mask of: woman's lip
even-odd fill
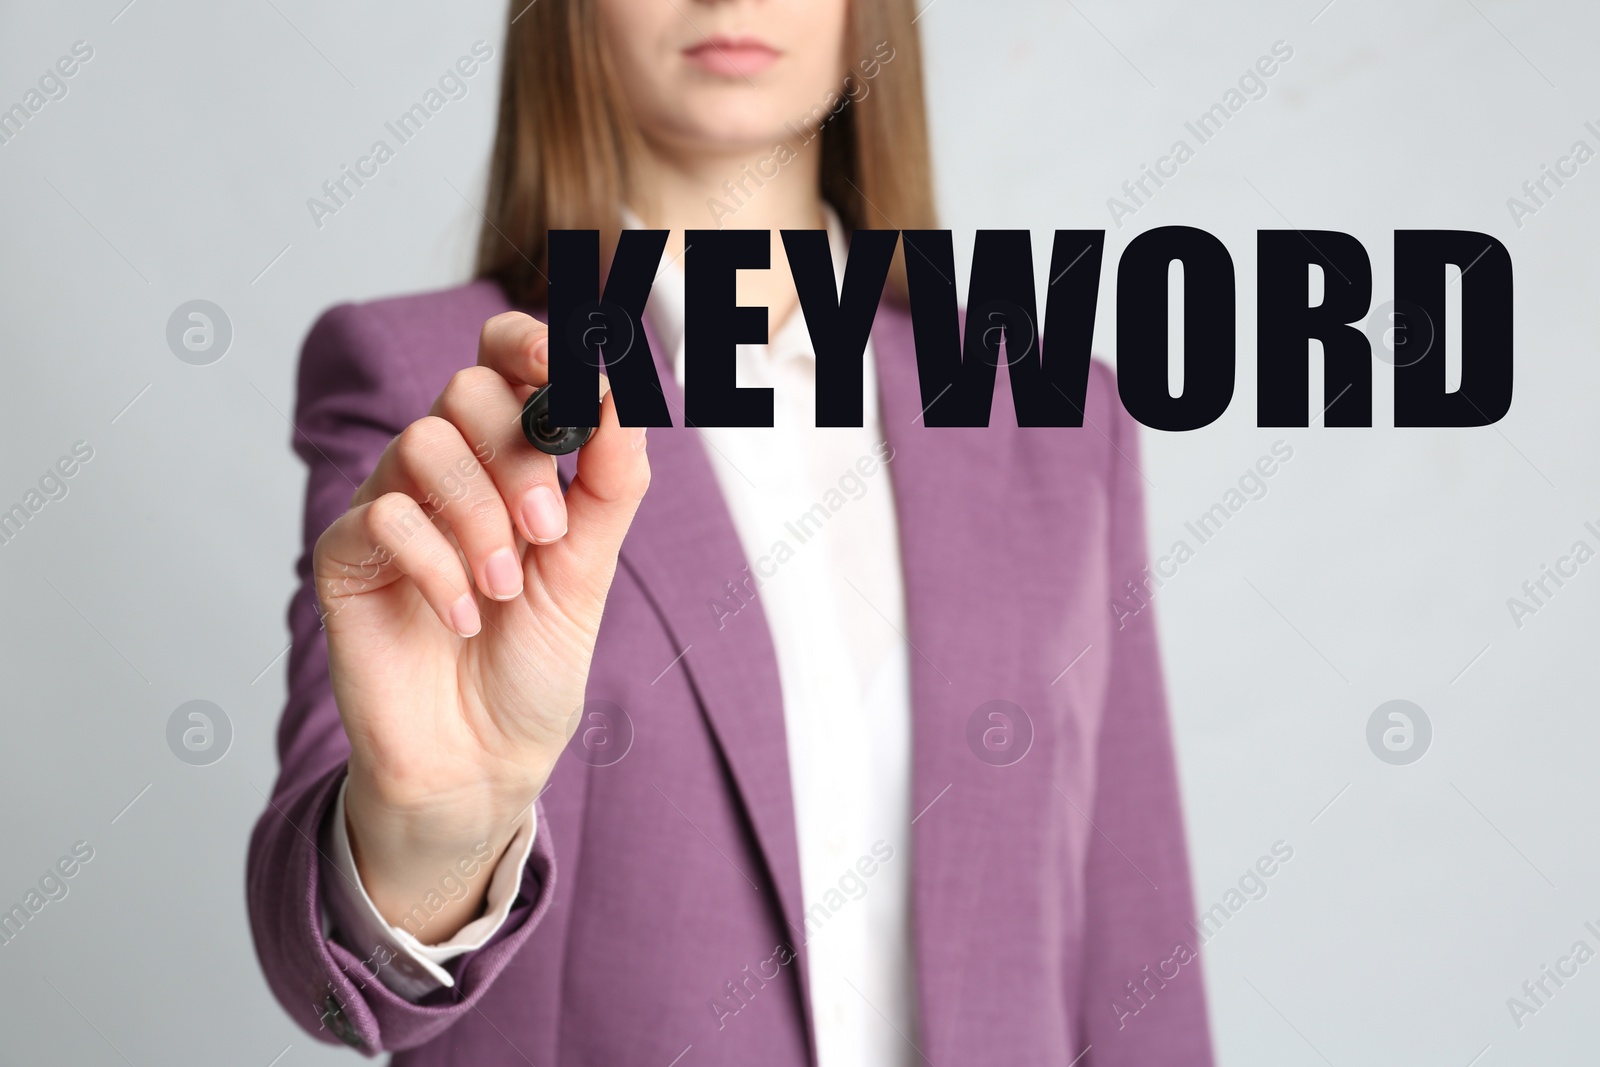
[[[682,55],[690,62],[709,73],[731,77],[745,77],[763,71],[772,65],[780,55],[779,51],[753,37],[728,37],[719,35],[710,37],[682,50]]]

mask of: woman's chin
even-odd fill
[[[725,112],[696,115],[693,122],[680,125],[671,138],[674,148],[679,152],[703,160],[740,160],[770,154],[778,143],[788,143],[792,152],[800,147],[796,132],[785,127],[781,119],[774,122],[769,115],[755,116],[730,109]]]

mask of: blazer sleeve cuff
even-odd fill
[[[320,857],[325,933],[362,957],[366,972],[413,1004],[438,989],[455,987],[455,977],[442,965],[482,948],[504,928],[518,894],[521,877],[537,834],[537,815],[531,806],[491,875],[484,914],[461,928],[454,936],[438,944],[428,944],[404,926],[389,923],[378,910],[362,882],[354,860],[345,815],[345,797],[348,777],[339,785],[328,827],[329,846]],[[424,900],[412,914],[420,916],[416,934],[424,934],[428,908]]]
[[[253,930],[270,985],[281,1003],[318,1040],[347,1043],[368,1055],[414,1048],[441,1036],[459,1019],[471,1013],[549,911],[554,897],[557,872],[549,825],[538,805],[536,819],[543,825],[533,841],[526,863],[516,870],[520,878],[504,925],[479,948],[448,962],[455,983],[413,1003],[374,977],[362,957],[325,933],[322,878],[330,839],[327,825],[346,771],[342,760],[299,789],[276,794],[258,826],[252,848],[249,877]]]

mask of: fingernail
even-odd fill
[[[529,492],[523,504],[522,513],[524,523],[534,542],[540,544],[546,544],[557,540],[567,532],[567,524],[564,506],[554,490],[546,485],[539,485]]]
[[[532,355],[535,363],[542,365],[547,364],[548,360],[548,336],[536,340],[533,346]]]
[[[632,446],[635,451],[642,451],[646,446],[646,435],[647,427],[641,426],[635,428]]]
[[[474,597],[470,592],[457,599],[450,610],[451,624],[461,637],[472,637],[481,630],[481,616]]]
[[[490,595],[498,600],[509,600],[521,592],[523,581],[521,564],[516,554],[510,548],[502,548],[491,555],[485,563],[485,569]]]

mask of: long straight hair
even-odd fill
[[[644,142],[625,103],[612,60],[603,42],[595,0],[546,0],[527,6],[515,0],[508,30],[485,218],[478,245],[477,274],[498,281],[515,304],[537,307],[547,302],[547,231],[554,229],[598,229],[604,250],[613,249],[620,230],[630,160],[640,158]],[[808,116],[794,117],[808,135],[821,113],[821,194],[838,213],[846,229],[924,229],[936,226],[920,49],[912,0],[851,0],[845,54],[865,63],[886,43],[892,58],[878,65],[867,92],[851,91],[862,72],[854,69],[838,91]],[[897,250],[885,295],[902,304],[906,295],[903,253]]]

